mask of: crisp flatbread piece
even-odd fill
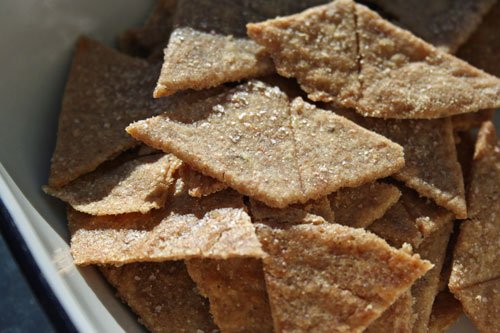
[[[276,331],[308,332],[312,330],[319,332],[361,332],[383,312],[422,275],[432,267],[430,263],[403,251],[392,248],[384,241],[378,237],[361,229],[356,229],[335,224],[293,224],[281,222],[257,223],[257,233],[264,249],[270,255],[263,258],[266,283],[275,327]]]
[[[184,165],[180,172],[187,188],[189,196],[200,198],[223,190],[228,187],[226,184],[222,183],[215,179],[204,175],[200,173],[195,171],[191,168],[185,165]]]
[[[137,158],[109,168],[102,166],[92,172],[81,177],[61,188],[44,187],[46,192],[70,204],[75,210],[92,215],[112,215],[137,212],[146,213],[153,209],[158,209],[163,207],[167,199],[172,192],[175,181],[174,174],[183,162],[170,154],[156,154]]]
[[[154,101],[151,97],[151,92],[154,86],[157,68],[140,59],[133,58],[116,51],[96,41],[83,37],[78,41],[73,61],[66,86],[60,115],[56,146],[52,159],[49,183],[50,187],[61,187],[82,175],[94,170],[102,163],[115,157],[124,151],[137,145],[137,142],[124,131],[125,127],[132,122],[153,115],[165,102]]]
[[[273,332],[273,324],[264,277],[262,263],[259,259],[245,258],[233,258],[226,260],[193,259],[186,262],[189,274],[196,283],[199,292],[210,300],[210,310],[218,327],[224,332]]]
[[[375,4],[379,6],[386,12],[395,17],[396,24],[411,31],[412,33],[445,52],[454,53],[460,45],[467,41],[469,37],[476,29],[481,22],[483,15],[485,15],[495,2],[495,0],[455,0],[453,1],[443,0],[365,0],[366,2]]]
[[[451,118],[454,131],[467,131],[475,128],[479,128],[483,122],[492,120],[495,110],[487,109],[488,110],[483,110],[473,113],[469,113],[453,116]]]
[[[313,8],[298,14],[248,25],[248,35],[264,46],[273,58],[278,73],[286,77],[295,77],[313,101],[332,102],[345,107],[352,107],[362,115],[383,118],[438,118],[500,106],[500,80],[473,67],[461,60],[439,50],[408,32],[395,26],[364,6],[355,4],[352,0],[337,0],[329,4]]]
[[[184,191],[174,196],[163,209],[153,211],[147,214],[139,214],[135,213],[111,216],[92,216],[69,209],[68,214],[69,226],[71,234],[71,251],[77,265],[99,264],[123,264],[131,262],[177,260],[195,258],[225,259],[237,256],[260,258],[264,255],[249,216],[245,210],[242,197],[233,191],[227,190],[199,199],[192,198]]]
[[[454,252],[452,270],[449,285],[452,292],[457,296],[461,289],[500,277],[500,267],[497,262],[500,251],[500,226],[499,222],[500,210],[500,141],[496,134],[494,124],[486,121],[482,126],[478,135],[472,168],[470,187],[468,193],[469,220],[462,224]]]
[[[496,278],[491,280],[467,287],[458,292],[454,292],[455,297],[459,299],[462,305],[464,312],[470,320],[471,319],[480,332],[491,333],[499,332],[497,331],[500,326],[500,279]]]
[[[428,333],[443,333],[447,331],[458,319],[463,312],[462,309],[461,303],[456,299],[453,296],[448,290],[444,290],[439,293],[436,297],[433,306],[431,316],[428,329]]]
[[[167,45],[171,31],[173,27],[173,18],[177,3],[177,0],[158,0],[155,6],[143,26],[127,30],[118,37],[118,46],[121,51],[133,56],[137,56],[148,57],[148,60],[156,62],[162,60],[163,48]]]
[[[383,332],[404,333],[411,333],[414,320],[413,311],[413,298],[410,290],[408,290],[399,297],[387,310],[364,331],[366,333],[379,333]]]
[[[500,77],[500,40],[497,36],[500,29],[500,23],[499,19],[500,15],[500,3],[497,1],[496,3],[484,18],[481,24],[462,47],[457,51],[457,56],[463,59],[469,63],[495,76]]]
[[[415,317],[415,320],[412,332],[417,333],[427,333],[433,306],[438,290],[442,269],[445,258],[447,246],[453,227],[451,219],[446,225],[423,241],[416,251],[422,258],[430,261],[435,266],[422,277],[412,286],[411,291],[414,301],[413,309]]]
[[[172,153],[195,169],[228,185],[243,194],[250,196],[271,206],[281,208],[293,203],[305,203],[312,199],[318,199],[343,187],[354,187],[392,174],[400,169],[404,164],[403,152],[400,146],[379,135],[366,130],[344,118],[329,112],[317,109],[297,97],[291,104],[286,95],[278,88],[256,81],[251,81],[229,91],[182,108],[172,108],[162,115],[131,124],[127,130],[133,137],[155,148]]]
[[[335,215],[335,222],[344,225],[356,228],[366,228],[376,220],[380,218],[399,200],[401,193],[396,186],[378,182],[374,182],[353,188],[345,188],[329,195],[329,200],[333,211]]]
[[[119,267],[111,266],[102,266],[100,270],[108,281],[115,287],[120,298],[131,307],[134,312],[140,317],[140,322],[153,332],[163,333],[186,332],[214,332],[217,328],[210,315],[207,301],[197,293],[194,283],[189,276],[183,262],[165,262],[163,263],[136,263],[124,265]]]

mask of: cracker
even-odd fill
[[[374,235],[363,230],[327,223],[319,224],[257,223],[257,233],[264,249],[270,255],[263,259],[266,283],[276,331],[306,332],[312,330],[320,332],[360,332],[383,313],[418,278],[431,268],[431,264],[405,252],[389,247],[386,242]]]
[[[109,266],[101,266],[101,271],[105,277],[116,289],[120,298],[131,307],[134,312],[140,317],[140,322],[153,332],[163,333],[172,332],[212,332],[217,329],[209,313],[208,302],[196,292],[195,285],[189,276],[183,262],[166,262],[164,263],[137,263],[124,265],[119,267]]]
[[[467,41],[470,35],[474,32],[481,22],[482,18],[489,10],[495,2],[495,0],[460,0],[456,1],[438,0],[425,1],[419,0],[367,0],[367,2],[374,3],[382,8],[386,12],[394,16],[397,24],[409,30],[417,36],[432,44],[445,52],[454,53],[460,45]]]
[[[319,199],[342,187],[360,185],[389,175],[399,170],[404,164],[402,148],[383,137],[364,129],[342,117],[317,109],[298,98],[290,104],[286,95],[277,88],[258,81],[251,81],[212,98],[178,108],[171,108],[170,112],[132,124],[126,129],[133,137],[153,147],[170,152],[205,175],[215,178],[240,192],[263,202],[270,206],[281,208],[293,203],[304,203],[312,199]]]
[[[443,333],[447,331],[458,319],[462,313],[462,307],[459,301],[455,299],[451,293],[447,290],[439,292],[436,297],[433,306],[430,320],[429,324],[428,333]]]
[[[421,257],[430,261],[435,266],[422,277],[412,286],[411,291],[414,298],[414,303],[413,308],[415,317],[415,321],[412,332],[417,333],[426,333],[428,328],[431,314],[435,298],[438,292],[441,272],[445,258],[446,250],[447,246],[453,226],[451,219],[445,226],[423,241],[416,251]]]
[[[404,293],[376,320],[363,332],[368,333],[395,332],[400,333],[411,333],[414,320],[412,309],[413,303],[412,295],[410,289]]]
[[[500,41],[497,37],[500,26],[499,18],[500,16],[500,3],[497,2],[483,19],[482,23],[461,48],[460,48],[456,55],[469,63],[495,76],[500,77]]]
[[[102,163],[113,158],[123,151],[136,146],[137,142],[123,130],[131,122],[150,116],[165,103],[153,101],[151,95],[156,75],[156,69],[143,60],[129,57],[83,36],[78,42],[66,87],[61,110],[56,146],[52,159],[49,187],[61,187],[82,175],[94,170]]]
[[[363,115],[384,118],[437,118],[500,106],[500,80],[473,67],[457,58],[440,51],[416,37],[384,20],[374,12],[349,0],[337,0],[330,4],[310,9],[300,14],[248,25],[248,32],[251,38],[264,45],[272,56],[279,74],[288,77],[295,77],[312,100],[335,103],[345,107],[351,107]]]
[[[158,59],[157,49],[162,49],[167,45],[170,34],[173,27],[173,17],[177,4],[177,0],[158,0],[155,6],[143,26],[127,30],[118,37],[118,46],[121,51],[133,56],[139,56],[148,57],[155,62],[162,60],[161,55]],[[152,54],[154,58],[151,58]],[[162,55],[161,51],[159,54]]]
[[[459,299],[462,305],[464,312],[470,320],[471,319],[480,332],[492,333],[497,332],[500,325],[500,280],[497,278],[492,280],[470,286],[460,290],[459,292],[454,292],[455,296]]]
[[[226,190],[201,199],[192,198],[184,190],[174,196],[164,208],[143,215],[135,213],[111,216],[91,216],[69,209],[68,216],[71,238],[71,251],[77,265],[99,264],[122,264],[141,261],[159,261],[198,258],[224,259],[237,256],[260,257],[264,255],[250,219],[245,210],[241,196],[230,190]]]
[[[200,198],[223,190],[227,188],[226,184],[220,182],[213,178],[205,176],[195,171],[188,166],[184,166],[181,170],[182,175],[185,185],[188,189],[188,193],[190,196]]]
[[[95,171],[81,177],[61,188],[55,188],[45,187],[44,190],[49,194],[69,203],[75,210],[93,215],[112,215],[136,212],[146,213],[153,209],[162,208],[169,195],[175,180],[173,175],[180,166],[182,162],[170,154],[154,154],[131,160],[119,165],[110,167],[100,167]]]
[[[493,116],[495,110],[488,109],[486,110],[482,110],[475,113],[467,113],[459,115],[453,116],[451,118],[454,131],[467,131],[475,128],[479,128],[483,122],[487,121],[492,120]]]
[[[451,291],[457,296],[461,289],[500,277],[500,267],[497,263],[497,255],[500,251],[500,244],[498,240],[500,236],[500,229],[498,221],[500,214],[500,194],[499,190],[500,176],[500,141],[497,137],[493,123],[487,122],[481,127],[476,145],[472,170],[470,187],[468,192],[469,220],[462,224],[454,252],[452,271],[449,284]]]
[[[456,144],[457,156],[459,163],[460,163],[464,179],[464,186],[467,194],[469,188],[471,171],[475,146],[475,138],[473,134],[469,131],[465,132],[460,132],[456,133],[456,141],[458,141]]]
[[[273,322],[271,314],[261,261],[257,259],[245,258],[233,258],[226,260],[199,260],[195,259],[187,261],[188,272],[195,282],[201,293],[210,300],[210,310],[218,327],[224,332],[273,332]]]
[[[354,188],[345,188],[329,195],[329,199],[336,218],[336,223],[357,228],[366,228],[376,220],[380,218],[399,200],[401,193],[398,188],[392,185],[378,182],[373,182]]]

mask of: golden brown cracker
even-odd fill
[[[474,32],[481,22],[482,18],[489,10],[495,2],[495,0],[458,0],[453,1],[441,0],[421,1],[423,0],[368,0],[367,3],[373,3],[379,6],[386,12],[395,17],[396,23],[429,43],[446,52],[453,53],[458,49],[458,47],[468,40],[469,36]]]
[[[215,322],[222,332],[273,332],[273,324],[263,272],[262,263],[259,259],[245,258],[233,258],[226,260],[202,260],[194,259],[186,262],[189,274],[196,283],[199,290],[210,302],[210,309]]]
[[[218,181],[215,179],[201,174],[197,172],[188,166],[184,165],[184,166],[181,170],[182,177],[188,190],[188,194],[193,197],[201,198],[202,197],[218,192],[227,188],[227,185]]]
[[[116,166],[110,167],[102,166],[94,171],[79,178],[61,188],[44,187],[44,190],[49,194],[69,203],[75,210],[92,215],[112,215],[137,212],[145,214],[153,209],[163,208],[175,181],[174,174],[182,162],[170,154],[156,154],[137,158]]]
[[[409,33],[384,20],[374,12],[349,0],[337,0],[327,5],[316,7],[299,14],[248,25],[248,34],[269,51],[275,63],[278,73],[287,77],[295,77],[312,100],[335,103],[345,107],[351,107],[363,115],[382,118],[437,118],[500,106],[500,80],[479,70],[456,58],[439,50]],[[333,51],[337,56],[331,57]]]
[[[212,98],[176,109],[171,107],[170,112],[131,125],[126,129],[132,136],[153,147],[172,153],[197,170],[226,184],[240,192],[263,202],[270,206],[281,208],[293,203],[304,203],[312,199],[318,199],[342,187],[360,185],[391,174],[400,169],[404,163],[402,148],[381,136],[366,130],[349,121],[330,112],[319,110],[299,99],[290,104],[286,95],[277,87],[273,87],[258,81],[251,81]]]
[[[329,199],[336,218],[336,223],[357,228],[366,228],[376,220],[380,218],[399,200],[401,193],[396,186],[379,182],[375,182],[352,188],[345,188],[329,195]]]
[[[462,223],[454,253],[452,271],[449,284],[451,291],[456,295],[459,290],[469,286],[500,277],[500,267],[497,263],[497,255],[500,250],[500,244],[497,240],[500,236],[499,218],[500,214],[500,193],[498,184],[500,184],[500,141],[497,137],[493,123],[487,122],[481,127],[477,140],[471,174],[471,181],[468,193],[469,220]]]
[[[483,19],[483,20],[477,29],[460,49],[456,55],[469,63],[495,76],[500,77],[500,40],[496,37],[500,28],[500,23],[498,18],[500,17],[500,3],[497,2]]]
[[[473,113],[467,113],[459,115],[453,116],[451,118],[454,131],[467,131],[475,128],[479,128],[483,122],[487,121],[492,120],[495,110],[487,109],[488,110],[483,110]]]
[[[439,283],[447,246],[453,226],[451,219],[446,225],[423,241],[416,251],[422,258],[430,261],[435,266],[422,277],[412,286],[411,291],[414,301],[413,309],[415,317],[415,320],[412,332],[417,333],[426,333],[428,329],[431,314],[435,298],[438,292]]]
[[[389,247],[386,242],[376,236],[361,229],[356,229],[334,224],[303,224],[297,225],[286,223],[258,223],[257,233],[264,249],[270,255],[264,258],[264,269],[275,329],[279,331],[288,331],[303,332],[314,330],[320,332],[360,332],[378,317],[418,278],[431,268],[430,262],[423,261],[417,256],[412,256],[403,251]]]
[[[428,333],[443,333],[447,331],[458,319],[463,312],[462,307],[459,301],[455,299],[451,293],[447,289],[438,293],[435,299],[433,306],[430,320],[428,329]]]
[[[402,333],[411,333],[414,320],[413,311],[412,313],[413,299],[410,289],[404,293],[376,320],[363,332],[368,333],[379,333],[383,332]]]
[[[61,187],[82,175],[94,170],[102,163],[113,158],[122,152],[137,145],[137,141],[130,137],[124,130],[129,123],[150,116],[165,103],[152,100],[151,93],[156,75],[156,69],[145,61],[127,56],[83,36],[78,42],[65,90],[60,116],[56,146],[52,159],[49,187]]]
[[[140,317],[140,322],[153,332],[163,333],[178,332],[214,332],[217,328],[209,313],[208,303],[196,290],[196,286],[189,276],[183,262],[165,262],[163,263],[136,263],[124,265],[119,267],[111,266],[104,266],[100,268],[107,281],[115,287],[120,298],[131,307],[134,312]]]
[[[226,190],[200,199],[191,198],[184,190],[174,195],[167,205],[162,209],[143,214],[135,213],[111,216],[92,216],[77,212],[71,209],[68,212],[69,225],[71,234],[71,252],[77,265],[97,264],[122,264],[141,261],[159,261],[198,258],[224,259],[236,256],[260,257],[264,255],[249,216],[247,215],[241,196],[230,190]]]

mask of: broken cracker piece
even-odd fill
[[[81,177],[61,188],[44,187],[44,190],[49,194],[69,203],[75,210],[92,215],[112,215],[136,212],[146,213],[153,209],[158,209],[163,207],[171,191],[172,186],[175,181],[173,175],[180,166],[183,163],[171,154],[156,154],[137,158],[111,168],[100,167],[95,171]]]
[[[233,191],[227,190],[199,199],[192,198],[183,190],[173,196],[163,209],[153,211],[143,215],[135,213],[111,216],[91,216],[69,209],[68,214],[69,226],[71,234],[71,251],[76,265],[101,264],[122,264],[141,261],[158,261],[203,258],[224,259],[236,256],[254,257],[258,258],[264,256],[250,219],[245,210],[242,197]]]
[[[163,263],[136,263],[124,265],[119,267],[109,266],[104,266],[99,269],[111,285],[115,287],[120,298],[131,307],[134,312],[140,317],[140,322],[153,332],[163,333],[186,332],[211,332],[217,329],[210,315],[207,301],[197,293],[195,285],[189,276],[183,262],[165,262]]]
[[[259,259],[245,258],[233,258],[226,260],[201,260],[197,259],[189,260],[186,264],[190,275],[196,283],[199,290],[210,302],[210,310],[218,327],[224,332],[273,332],[273,324],[263,272],[262,263]]]
[[[159,116],[131,124],[126,130],[134,137],[155,148],[170,152],[205,175],[215,178],[240,192],[263,202],[270,206],[281,208],[293,203],[305,203],[312,199],[318,199],[342,187],[354,187],[389,175],[399,170],[404,164],[402,148],[381,136],[363,129],[351,122],[330,112],[317,109],[298,98],[290,104],[286,95],[277,88],[258,81],[251,81],[212,98],[177,109],[173,108]]]
[[[379,333],[383,332],[404,333],[411,333],[414,320],[413,311],[412,313],[413,299],[410,289],[404,293],[376,320],[363,332],[368,333]]]
[[[500,180],[500,139],[497,137],[493,123],[487,121],[480,129],[477,140],[471,174],[471,181],[468,193],[469,220],[464,222],[461,226],[457,242],[454,251],[452,270],[449,285],[451,291],[458,297],[461,289],[500,277],[500,267],[497,263],[497,255],[500,251],[500,244],[498,240],[500,236],[500,227],[498,219],[500,215],[500,192],[499,188]]]
[[[374,182],[353,188],[345,188],[329,195],[329,199],[336,218],[335,222],[344,225],[356,228],[366,228],[376,220],[380,218],[399,200],[401,193],[396,186],[378,182]]]
[[[451,293],[447,290],[439,292],[436,297],[433,306],[431,316],[429,324],[428,333],[443,333],[447,331],[458,319],[462,313],[462,307],[459,301],[455,299]]]
[[[368,3],[373,3],[379,6],[388,13],[395,16],[397,24],[409,30],[413,33],[444,52],[455,53],[458,47],[468,40],[469,36],[473,33],[481,22],[482,17],[487,13],[495,2],[495,0],[458,0],[453,1],[441,0],[432,0],[428,1],[422,0],[367,0]]]
[[[384,20],[376,13],[350,0],[337,0],[329,4],[313,8],[295,15],[247,25],[249,36],[266,47],[274,60],[278,73],[286,77],[295,77],[313,101],[333,102],[344,107],[351,107],[364,116],[384,118],[438,118],[500,106],[500,79],[487,74],[450,55],[440,51],[416,37]]]
[[[185,183],[185,185],[188,189],[188,193],[190,196],[200,198],[223,190],[228,187],[226,184],[222,183],[215,179],[201,174],[195,171],[188,166],[184,166],[181,170],[182,177]]]
[[[156,68],[145,61],[127,56],[84,36],[78,42],[65,90],[59,121],[56,146],[52,159],[49,181],[49,187],[61,187],[81,176],[94,170],[102,163],[115,157],[122,152],[139,144],[124,131],[125,127],[132,122],[150,116],[166,102],[154,101],[151,97],[151,91],[154,86]]]
[[[417,256],[412,256],[403,251],[389,247],[386,242],[376,236],[361,229],[356,229],[334,224],[304,224],[296,225],[279,221],[282,223],[257,223],[257,233],[264,249],[270,255],[263,259],[265,276],[275,328],[279,332],[285,331],[306,332],[313,330],[320,332],[360,332],[383,313],[417,279],[432,267],[430,263],[422,260]]]

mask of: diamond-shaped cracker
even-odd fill
[[[488,14],[483,19],[482,23],[461,48],[460,48],[456,55],[469,63],[495,76],[500,77],[500,40],[497,36],[500,26],[499,18],[500,16],[500,3],[497,1]]]
[[[97,264],[121,264],[142,261],[159,261],[198,258],[224,259],[236,256],[260,257],[264,255],[250,219],[245,210],[242,197],[233,191],[227,190],[200,199],[192,198],[183,190],[173,196],[165,208],[142,215],[135,213],[111,216],[91,216],[69,209],[68,216],[71,238],[71,252],[77,265]]]
[[[137,158],[118,165],[108,167],[103,165],[93,172],[81,177],[61,188],[44,187],[47,193],[67,202],[76,210],[93,215],[112,215],[136,212],[145,213],[151,210],[163,207],[171,191],[175,180],[173,175],[180,166],[182,162],[170,154],[156,154]]]
[[[329,195],[330,204],[335,215],[335,222],[344,225],[357,228],[366,228],[376,220],[380,218],[399,200],[401,193],[396,186],[378,182],[373,182],[354,188],[345,188]]]
[[[298,98],[290,104],[286,95],[277,88],[258,81],[251,81],[219,95],[181,108],[172,108],[162,115],[131,124],[126,130],[134,137],[153,147],[172,153],[203,174],[215,178],[240,192],[263,202],[270,206],[281,208],[293,203],[304,203],[312,199],[318,199],[342,187],[354,187],[392,174],[400,169],[404,163],[402,148],[383,137],[364,129],[344,118],[329,112],[317,109]]]
[[[388,13],[395,16],[397,24],[409,30],[413,33],[429,43],[446,52],[454,53],[461,44],[463,44],[479,25],[483,16],[491,7],[495,2],[495,0],[457,0],[453,1],[443,0],[367,0],[367,2],[375,3]]]
[[[500,249],[500,244],[498,240],[500,236],[500,226],[499,222],[500,210],[500,155],[500,141],[496,134],[494,124],[486,121],[481,128],[476,145],[471,175],[471,181],[468,193],[469,220],[462,224],[454,252],[452,270],[449,285],[452,292],[457,295],[463,288],[500,277],[500,267],[497,262]]]
[[[453,226],[451,219],[446,225],[423,241],[416,251],[421,257],[430,261],[435,266],[429,271],[414,284],[411,289],[412,296],[414,297],[414,303],[413,307],[415,318],[415,322],[413,328],[413,333],[426,333],[428,328],[433,305],[436,296],[438,292],[438,288],[440,280],[440,275],[445,257],[447,246]]]
[[[208,302],[196,292],[195,285],[189,276],[183,262],[166,262],[162,263],[136,263],[124,265],[119,267],[109,266],[101,266],[101,271],[105,277],[116,289],[120,298],[131,307],[134,312],[140,317],[140,321],[152,332],[172,333],[177,332],[212,332],[217,328],[213,322],[208,310]]]
[[[410,289],[404,293],[376,320],[363,332],[368,333],[395,332],[402,333],[411,333],[414,320],[412,309],[413,301],[412,295]]]
[[[459,301],[455,299],[451,293],[447,290],[439,292],[435,299],[433,306],[430,320],[429,324],[428,333],[442,333],[446,332],[451,325],[456,322],[456,321],[462,313],[462,307]]]
[[[324,223],[319,225],[307,224],[296,225],[280,221],[257,224],[257,233],[264,249],[270,255],[263,259],[265,276],[275,328],[279,332],[285,331],[306,332],[313,330],[320,332],[360,332],[383,313],[417,279],[433,266],[428,262],[420,260],[419,256],[412,256],[403,251],[389,247],[386,242],[376,236],[361,229],[356,229],[335,224]]]
[[[355,108],[357,112],[367,116],[386,118],[437,118],[500,106],[500,80],[473,67],[457,58],[440,51],[416,37],[384,20],[374,12],[363,6],[355,4],[352,0],[336,0],[330,4],[310,9],[300,14],[248,25],[248,34],[255,40],[266,47],[273,58],[278,73],[287,77],[295,77],[312,100],[336,103],[343,106]]]
[[[83,36],[78,41],[62,104],[56,145],[52,160],[49,187],[60,187],[81,176],[96,169],[98,165],[137,145],[136,141],[123,130],[129,123],[150,116],[165,102],[154,101],[151,96],[157,69],[148,65],[145,61],[127,56]]]
[[[186,262],[189,274],[196,283],[199,291],[210,300],[210,310],[216,323],[222,332],[273,332],[273,324],[263,272],[262,263],[259,259],[243,258],[233,258],[226,260],[200,260],[194,259]]]

